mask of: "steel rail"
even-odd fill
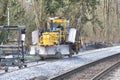
[[[107,68],[103,70],[93,77],[91,80],[99,80],[104,76],[110,72],[117,67],[120,66],[120,61]]]
[[[10,71],[2,73],[0,73],[0,75],[5,75],[3,74],[10,73],[16,71],[22,70],[28,68],[30,68],[36,66],[45,64],[45,62],[41,63],[38,63],[38,61],[36,62],[37,64],[29,66],[30,67],[22,67],[21,69],[17,69]],[[26,62],[29,63],[31,62]]]
[[[89,67],[94,65],[98,63],[113,57],[120,55],[120,54],[114,54],[116,55],[112,55],[105,58],[103,58],[99,60],[93,61],[85,64],[81,66],[78,66],[74,68],[70,69],[66,71],[61,72],[61,73],[48,78],[48,80],[62,80],[68,76],[73,74],[79,71],[81,71],[88,68]]]

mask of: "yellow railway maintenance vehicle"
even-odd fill
[[[31,49],[30,54],[39,54],[40,58],[45,59],[43,58],[54,57],[61,58],[62,56],[66,56],[66,55],[70,57],[75,53],[79,53],[77,52],[79,51],[81,42],[80,37],[78,34],[78,31],[74,28],[70,28],[69,25],[69,21],[67,20],[63,17],[56,17],[52,18],[48,18],[47,21],[47,25],[44,30],[37,30],[32,32],[32,41],[35,46],[31,46]],[[34,36],[36,35],[39,37]],[[77,37],[77,42],[76,40]]]

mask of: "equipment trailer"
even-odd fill
[[[1,34],[1,38],[0,53],[0,69],[2,69],[6,71],[4,72],[8,72],[9,65],[10,66],[18,66],[20,68],[24,66],[24,67],[28,67],[27,66],[24,62],[25,58],[24,60],[25,48],[25,43],[24,45],[25,37],[25,27],[23,26],[0,26]]]

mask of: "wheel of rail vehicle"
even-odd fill
[[[69,53],[68,57],[73,57],[71,56],[75,53],[74,52],[71,47],[70,45],[69,49]]]
[[[72,56],[71,52],[68,56],[68,57],[72,57]]]
[[[24,65],[25,69],[27,66],[28,65]]]
[[[21,69],[22,67],[22,65],[19,65],[18,68]]]
[[[45,58],[43,57],[39,57],[42,59],[40,60],[45,60]]]
[[[55,57],[60,58],[62,58],[62,56],[61,52],[56,52],[55,55]]]
[[[8,72],[8,69],[6,69],[5,72]]]
[[[8,67],[5,67],[5,72],[8,72]]]

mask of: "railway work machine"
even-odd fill
[[[47,21],[46,26],[42,30],[40,29],[32,32],[32,41],[34,46],[31,46],[31,49],[30,54],[37,54],[41,57],[40,58],[44,59],[50,57],[54,57],[61,58],[63,56],[67,56],[71,57],[72,55],[76,53],[77,54],[80,48],[82,42],[81,37],[78,33],[77,29],[75,28],[70,28],[69,25],[69,21],[67,20],[63,17],[55,17],[51,18],[48,18]]]
[[[0,69],[4,69],[7,73],[9,67],[12,66],[18,66],[20,68],[24,66],[24,67],[28,67],[27,66],[24,62],[25,46],[25,27],[23,26],[0,26],[0,34],[1,32],[0,36],[1,40],[0,38],[1,45],[0,43]]]

